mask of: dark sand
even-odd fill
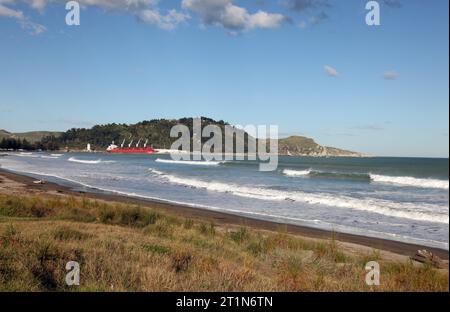
[[[229,225],[246,226],[254,228],[275,231],[282,229],[292,234],[311,238],[328,239],[334,236],[337,241],[349,243],[390,252],[400,255],[408,256],[412,256],[420,249],[426,249],[432,252],[444,260],[449,260],[449,251],[445,250],[400,242],[383,239],[375,238],[343,233],[333,233],[330,231],[301,226],[285,224],[274,222],[254,219],[247,217],[239,216],[231,214],[186,206],[134,198],[111,193],[83,192],[77,192],[67,187],[52,183],[47,182],[44,184],[34,184],[35,179],[0,169],[0,177],[4,177],[24,185],[26,189],[48,193],[52,193],[56,192],[63,195],[68,195],[77,196],[82,195],[89,198],[148,206],[172,212],[180,216],[185,217],[213,222],[220,225]]]

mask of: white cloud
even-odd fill
[[[99,7],[106,10],[114,10],[129,11],[134,12],[156,7],[158,0],[77,0],[80,4],[80,5],[85,7],[94,6]],[[49,1],[51,0],[46,0]]]
[[[22,11],[13,9],[4,4],[11,4],[15,1],[9,0],[0,0],[0,17],[12,18],[18,21],[22,28],[26,29],[33,35],[38,35],[46,31],[46,27],[32,21],[24,15]]]
[[[146,23],[160,28],[166,30],[172,30],[179,24],[187,20],[189,15],[178,11],[174,9],[168,10],[167,12],[161,13],[157,7],[159,0],[77,0],[82,8],[92,7],[97,7],[109,11],[119,11],[126,12],[137,17],[142,21]],[[0,0],[0,17],[7,17],[16,19],[20,23],[22,27],[29,30],[34,34],[39,34],[47,30],[44,26],[31,21],[23,12],[14,8],[15,4],[24,3],[32,9],[42,12],[48,5],[58,3],[64,3],[67,1],[61,0]]]
[[[46,7],[48,0],[27,0],[27,1],[32,8],[37,10],[41,11]]]
[[[275,28],[281,25],[287,19],[284,15],[276,13],[269,13],[261,10],[252,14],[247,11],[247,9],[233,4],[233,0],[182,0],[182,7],[198,14],[201,19],[203,24],[208,25],[221,26],[232,33],[247,30],[259,28]]]
[[[383,74],[383,78],[386,80],[395,80],[399,77],[399,73],[394,71],[388,71]]]
[[[0,17],[5,17],[14,18],[18,20],[21,20],[25,18],[22,11],[16,10],[14,10],[3,5],[1,1],[0,2]]]
[[[185,21],[190,18],[189,15],[182,13],[178,12],[175,10],[171,10],[165,15],[161,15],[159,11],[155,10],[147,9],[148,10],[143,10],[138,13],[138,16],[140,20],[148,24],[156,26],[162,29],[169,30],[175,29],[177,25]]]
[[[285,16],[284,16],[280,14],[272,14],[262,11],[258,11],[258,12],[250,16],[249,24],[250,28],[274,28],[279,26],[282,22],[286,20]]]
[[[339,74],[336,69],[328,65],[325,65],[324,68],[325,71],[328,76],[337,78],[338,76],[339,78]]]

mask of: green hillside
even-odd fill
[[[0,140],[4,138],[7,139],[16,139],[24,140],[24,139],[29,142],[32,143],[40,142],[43,138],[51,136],[58,137],[62,134],[62,132],[42,131],[36,131],[20,133],[12,133],[5,130],[0,130]]]
[[[317,144],[313,139],[301,136],[291,136],[291,137],[280,139],[278,143],[279,152],[281,155],[304,156],[343,156],[358,157],[362,156],[362,154],[355,152],[345,150],[332,147],[328,147]]]
[[[148,139],[148,145],[158,149],[170,149],[171,145],[177,138],[170,138],[170,130],[177,125],[184,125],[189,128],[192,142],[193,122],[193,118],[183,118],[181,119],[156,119],[148,121],[143,121],[136,124],[129,125],[125,124],[114,124],[98,125],[88,129],[71,129],[56,138],[57,141],[61,148],[67,147],[70,149],[84,149],[87,143],[91,143],[91,148],[98,150],[104,150],[113,140],[116,144],[120,144],[125,141],[125,144],[129,144],[133,139],[133,144],[137,143],[140,138],[142,142]],[[225,134],[224,127],[228,124],[221,120],[217,121],[206,117],[202,117],[202,126],[211,125],[219,126],[222,130]],[[209,138],[202,138],[202,143],[206,142]],[[245,134],[247,140],[249,135]],[[225,138],[223,138],[223,145],[225,142]],[[241,133],[241,130],[236,131]]]
[[[192,148],[193,118],[183,118],[179,119],[155,119],[134,124],[115,124],[97,125],[91,128],[74,128],[64,132],[59,132],[41,131],[21,133],[11,133],[5,130],[0,130],[0,142],[4,139],[13,140],[24,140],[33,145],[29,148],[48,150],[62,149],[77,150],[84,150],[89,142],[93,150],[103,151],[113,142],[119,145],[123,142],[127,145],[132,141],[134,145],[141,139],[141,147],[145,140],[148,140],[148,146],[158,149],[170,149],[172,144],[177,138],[170,138],[170,132],[173,127],[180,124],[188,127],[191,135],[191,146]],[[301,136],[293,136],[278,140],[279,155],[304,156],[362,156],[361,154],[336,148],[323,146],[316,143],[313,139]],[[229,124],[221,120],[217,121],[210,118],[202,117],[202,127],[209,125],[214,125],[219,126],[222,130],[223,135],[222,142],[225,146],[226,139],[225,126]],[[18,145],[13,142],[4,142],[0,147],[6,149],[15,149]],[[256,139],[244,132],[245,140],[245,152],[249,141],[252,145]],[[210,138],[202,138],[202,143],[204,143]],[[239,134],[244,131],[235,129]]]

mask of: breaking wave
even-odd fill
[[[368,198],[362,198],[360,199],[346,196],[322,193],[320,194],[315,194],[298,191],[286,191],[278,190],[262,187],[255,187],[210,181],[205,181],[189,178],[184,178],[160,172],[152,169],[151,172],[159,176],[169,183],[216,192],[231,194],[237,196],[262,200],[277,201],[285,201],[298,202],[308,204],[351,209],[380,214],[387,216],[414,220],[449,224],[448,207],[422,203],[419,205],[412,203],[400,203],[387,200]]]
[[[290,177],[305,177],[320,178],[341,179],[363,181],[379,183],[386,183],[401,186],[407,186],[421,188],[449,189],[449,181],[436,179],[418,178],[403,176],[389,176],[373,174],[359,173],[332,172],[320,171],[315,171],[311,169],[303,170],[296,170],[284,169],[283,174]]]
[[[18,154],[15,154],[16,156],[25,157],[37,158],[40,156],[36,155],[32,154],[34,153],[22,152]]]
[[[405,177],[397,176],[399,177],[371,174],[370,176],[372,181],[382,183],[386,183],[406,186],[410,186],[424,188],[449,189],[449,180],[428,179],[409,177]]]
[[[178,160],[162,159],[158,158],[154,161],[161,163],[176,164],[190,165],[209,166],[217,166],[225,162],[221,161],[190,161]]]
[[[78,159],[74,157],[70,157],[68,160],[68,161],[73,162],[85,164],[93,164],[110,163],[114,163],[114,161],[104,161],[100,159],[96,160],[86,160]]]
[[[283,169],[283,174],[287,176],[294,177],[306,176],[310,174],[311,170],[310,169],[306,170],[293,170],[285,169],[284,171]]]

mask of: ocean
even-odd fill
[[[94,153],[73,153],[61,154],[39,153],[12,153],[5,157],[0,157],[0,164],[2,168],[66,185],[78,190],[91,191],[102,191],[187,205],[204,209],[216,210],[254,218],[400,241],[447,249],[449,240],[449,159],[401,158],[332,158],[280,157],[278,169],[272,172],[259,172],[259,162],[253,161],[202,162],[191,161],[183,162],[171,160],[168,155],[114,155]]]

